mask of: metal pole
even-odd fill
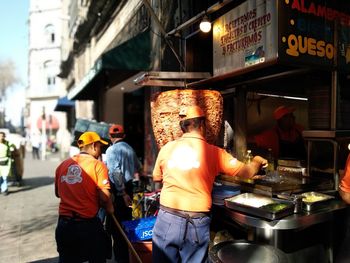
[[[111,215],[115,224],[120,232],[127,243],[132,252],[135,257],[137,261],[137,262],[142,263],[142,261],[136,251],[126,235],[123,230],[119,223],[115,217],[113,213],[112,215]]]
[[[42,125],[41,125],[42,130],[41,135],[41,160],[45,160],[46,158],[46,119],[45,106],[43,106],[42,121]]]

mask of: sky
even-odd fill
[[[8,91],[6,107],[6,116],[13,124],[18,125],[20,124],[20,114],[25,102],[25,89],[27,85],[27,74],[28,52],[28,28],[29,0],[13,0],[9,1],[5,0],[0,0],[0,9],[1,13],[0,18],[0,60],[2,61],[10,59],[13,60],[16,66],[16,74],[21,80],[21,84],[17,84]]]

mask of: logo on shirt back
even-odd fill
[[[170,157],[170,158],[168,162],[168,168],[171,169],[176,168],[182,170],[189,170],[194,168],[198,168],[200,167],[200,163],[199,161],[197,152],[195,150],[188,146],[181,146],[174,150]]]
[[[80,166],[76,165],[72,165],[68,167],[67,175],[63,175],[61,178],[61,182],[65,182],[69,184],[81,183],[82,182],[82,178],[81,174],[82,170],[81,170]]]

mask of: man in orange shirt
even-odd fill
[[[306,150],[304,142],[302,135],[303,127],[295,123],[295,117],[293,113],[296,108],[281,106],[275,109],[273,116],[277,123],[272,129],[266,131],[261,134],[255,136],[255,142],[257,146],[268,150],[269,148],[272,149],[273,154],[276,159],[284,159],[282,158],[293,159],[306,160]]]
[[[181,115],[180,127],[184,133],[180,139],[167,143],[159,152],[153,172],[153,180],[163,182],[160,198],[160,208],[153,231],[152,241],[153,245],[152,252],[153,262],[205,262],[208,256],[209,232],[211,219],[209,215],[212,203],[211,193],[215,177],[221,173],[229,175],[251,178],[259,171],[261,166],[267,165],[267,161],[259,156],[255,156],[250,164],[245,165],[232,156],[223,149],[207,143],[205,139],[206,130],[205,115],[201,108],[197,106],[187,107],[185,114]]]
[[[79,138],[77,143],[80,149],[80,153],[62,162],[56,169],[55,182],[55,195],[60,198],[59,211],[59,218],[56,230],[56,238],[57,248],[61,263],[70,262],[106,262],[106,258],[110,256],[111,248],[110,239],[104,230],[102,223],[97,216],[100,206],[106,209],[107,213],[113,214],[114,210],[111,199],[107,168],[103,162],[97,159],[101,156],[101,148],[103,144],[108,145],[96,132],[85,132]]]
[[[350,153],[347,158],[347,159],[345,167],[344,176],[341,178],[339,188],[339,193],[344,202],[345,202],[348,204],[350,204]]]
[[[344,202],[350,205],[350,154],[348,154],[347,161],[346,160],[344,175],[341,177],[338,191],[340,196]],[[350,238],[348,233],[350,226],[348,218],[348,214],[344,220],[344,225],[342,226],[344,229],[346,234],[344,239],[341,243],[338,249],[338,253],[337,253],[335,262],[350,262],[350,255],[349,246]]]

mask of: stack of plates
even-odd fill
[[[214,185],[212,192],[212,198],[213,204],[218,205],[224,205],[224,199],[240,194],[240,187],[238,186],[219,185],[218,185]]]

